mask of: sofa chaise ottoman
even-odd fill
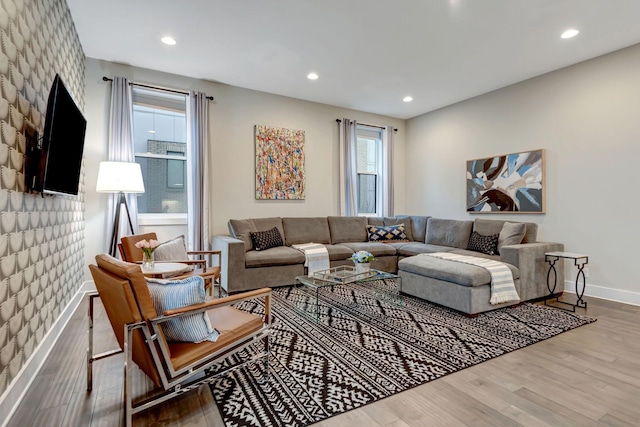
[[[490,288],[491,276],[486,269],[474,265],[423,255],[428,253],[442,252],[484,258],[501,262],[510,269],[521,302],[543,298],[548,292],[544,278],[548,267],[544,261],[544,252],[563,250],[564,246],[560,243],[536,242],[537,225],[533,223],[511,223],[506,221],[478,219],[474,221],[463,221],[429,218],[425,244],[414,243],[401,248],[400,252],[407,256],[398,261],[398,274],[402,279],[400,291],[471,315],[515,304],[519,301],[496,304],[490,304],[491,292]],[[473,231],[483,236],[496,235],[501,236],[497,249],[499,254],[491,255],[468,250],[469,237]],[[510,245],[510,241],[520,242]]]

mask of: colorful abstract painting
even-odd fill
[[[479,213],[502,212],[545,213],[544,150],[531,151],[498,156],[494,157],[467,161],[466,181],[467,185],[467,211]]]
[[[301,200],[305,198],[304,146],[305,138],[305,131],[256,125],[255,130],[256,158],[256,200],[274,200],[278,199],[289,200]]]

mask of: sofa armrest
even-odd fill
[[[221,251],[220,258],[220,266],[221,270],[220,285],[228,294],[239,289],[244,289],[245,255],[245,247],[243,241],[229,236],[219,235],[213,237],[213,249]]]
[[[501,254],[501,261],[511,264],[519,268],[520,272],[521,292],[520,299],[525,301],[543,297],[549,294],[547,286],[547,274],[549,269],[549,265],[545,260],[545,253],[553,251],[563,251],[565,246],[561,243],[543,242],[521,244],[504,246],[500,249]],[[557,282],[555,293],[561,293],[564,289],[564,263],[556,263],[557,277]]]

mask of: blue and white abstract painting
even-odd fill
[[[509,212],[532,213],[545,213],[544,201],[545,197],[544,174],[544,149],[532,151],[523,152],[467,161],[467,211],[472,213]]]

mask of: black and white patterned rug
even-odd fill
[[[547,307],[528,304],[494,311],[469,318],[457,312],[405,295],[403,306],[379,299],[368,287],[352,284],[324,290],[319,301],[320,319],[318,323],[299,312],[303,296],[292,287],[273,289],[272,312],[274,316],[270,381],[264,385],[257,384],[262,372],[256,367],[242,369],[211,384],[211,390],[227,426],[305,426],[356,408],[427,382],[595,321],[587,317]],[[241,308],[254,313],[262,313],[263,306],[246,302]]]

